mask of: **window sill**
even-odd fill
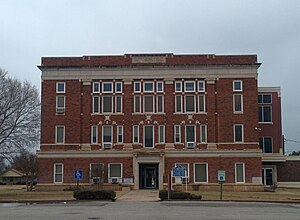
[[[106,115],[124,115],[124,113],[91,113],[91,115],[105,116]]]
[[[154,113],[147,112],[143,113],[132,113],[132,115],[166,115],[166,113]]]
[[[188,115],[193,114],[196,115],[194,114],[199,115],[207,115],[207,112],[183,112],[185,113],[181,112],[176,112],[172,114],[177,115]]]
[[[273,122],[259,122],[259,124],[265,124],[268,125],[266,124],[273,125]]]

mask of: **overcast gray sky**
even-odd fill
[[[282,90],[283,132],[287,139],[300,140],[300,119],[299,115],[300,105],[300,0],[206,0],[147,0],[118,0],[84,0],[0,0],[0,67],[8,71],[10,75],[27,80],[40,87],[40,72],[36,67],[40,62],[41,56],[69,56],[118,54],[131,53],[160,52],[212,54],[257,54],[262,65],[259,70],[259,86],[280,86]],[[286,142],[287,151],[300,150],[300,143]]]

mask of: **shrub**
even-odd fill
[[[110,200],[114,201],[116,196],[116,195],[115,191],[109,190],[91,191],[85,190],[87,191],[76,190],[75,192],[74,190],[73,197],[76,198],[78,200]]]
[[[189,193],[190,192],[174,191],[172,189],[171,194],[171,198],[169,199],[175,199],[186,200],[193,199],[197,200],[201,200],[202,196],[201,195],[197,195]],[[161,200],[165,200],[168,199],[168,191],[166,190],[160,190],[159,193],[159,197]]]

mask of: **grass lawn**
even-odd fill
[[[54,201],[74,200],[73,195],[73,191],[30,191],[32,192],[26,191],[26,186],[18,185],[0,185],[0,202],[3,201],[47,201],[56,200]],[[118,198],[128,192],[126,191],[116,191],[116,197]]]
[[[223,192],[223,200],[228,200],[249,201],[287,201],[291,202],[292,201],[296,201],[300,202],[300,189],[286,188],[277,188],[275,192]],[[219,200],[220,198],[220,192],[213,192],[205,191],[201,192],[197,191],[194,191],[190,193],[198,194],[202,195],[202,200]]]

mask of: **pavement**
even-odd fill
[[[145,202],[151,202],[160,201],[159,196],[158,198],[159,191],[157,190],[130,190],[130,191],[117,199],[117,201],[122,201],[120,202],[127,201]]]

